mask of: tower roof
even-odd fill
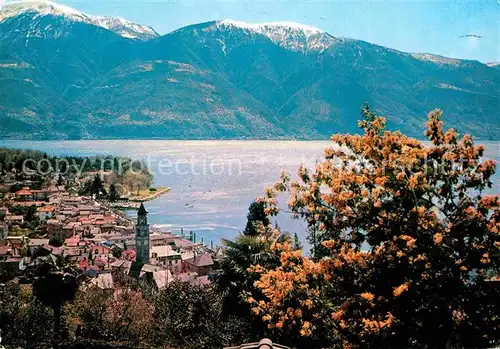
[[[144,206],[142,202],[141,203],[141,204],[138,211],[138,215],[142,215],[141,216],[147,215],[148,212],[147,211]]]

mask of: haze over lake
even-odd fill
[[[252,200],[263,194],[264,188],[279,178],[280,173],[284,169],[294,176],[301,162],[311,166],[321,157],[324,149],[333,143],[325,141],[149,141],[122,140],[112,141],[0,141],[0,147],[40,150],[56,156],[69,155],[85,156],[100,155],[118,155],[146,161],[152,169],[156,186],[169,186],[172,192],[146,203],[150,223],[162,229],[177,232],[183,227],[185,231],[194,230],[199,238],[203,238],[205,243],[219,243],[221,238],[232,238],[245,227],[248,206]],[[289,214],[283,212],[277,221],[281,228],[304,236],[305,226],[302,221],[291,220]],[[500,142],[477,142],[486,145],[486,158],[500,160]],[[495,186],[490,191],[494,193],[500,193],[500,177],[498,173],[494,177]]]

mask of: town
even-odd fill
[[[203,285],[210,283],[209,276],[216,260],[221,257],[221,248],[207,245],[196,241],[196,232],[190,232],[185,235],[183,230],[177,234],[167,231],[161,231],[148,224],[146,209],[141,202],[138,211],[137,221],[132,220],[122,211],[118,210],[112,202],[97,199],[95,195],[81,195],[74,189],[62,184],[63,180],[57,175],[53,175],[51,180],[43,180],[47,185],[35,190],[37,184],[28,176],[19,176],[15,179],[6,175],[0,189],[3,193],[0,209],[0,281],[13,280],[20,283],[31,283],[28,271],[49,256],[59,257],[68,265],[73,267],[81,273],[85,281],[104,289],[112,289],[131,282],[146,282],[160,290],[169,283],[175,280]],[[91,173],[92,176],[100,176],[100,173]]]

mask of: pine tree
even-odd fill
[[[293,244],[294,250],[302,250],[303,247],[301,243],[297,234],[296,232],[294,235],[294,246]]]
[[[120,197],[119,193],[115,185],[116,184],[111,184],[109,188],[109,200],[113,202],[118,200]]]
[[[257,201],[253,201],[249,207],[249,211],[247,217],[247,223],[243,234],[247,236],[256,236],[258,233],[258,225],[261,224],[265,227],[268,227],[270,223],[269,217],[265,214],[265,204]]]
[[[104,187],[101,178],[99,174],[96,174],[92,183],[91,192],[92,195],[96,195],[96,197],[99,197],[104,191]]]

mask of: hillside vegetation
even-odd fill
[[[399,129],[413,136],[422,137],[420,127],[428,110],[437,107],[447,111],[446,121],[458,130],[483,139],[500,139],[498,112],[500,105],[500,71],[494,67],[475,61],[452,59],[426,54],[409,54],[362,41],[335,37],[320,30],[282,25],[255,27],[224,21],[196,24],[150,40],[133,40],[93,24],[58,15],[39,16],[36,11],[27,11],[0,21],[0,104],[1,138],[47,139],[125,139],[129,138],[160,139],[287,138],[310,139],[325,139],[335,132],[358,132],[356,125],[360,105],[367,102],[380,113],[386,115],[389,129]]]

